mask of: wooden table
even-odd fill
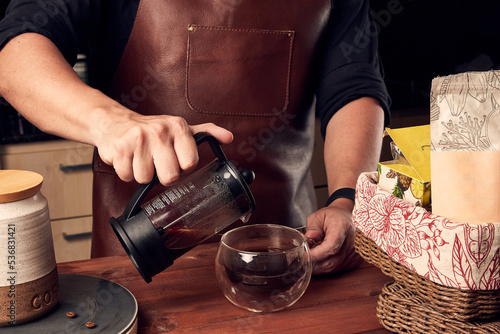
[[[59,273],[69,273],[96,276],[110,280],[122,285],[131,291],[137,300],[139,307],[139,333],[143,334],[168,332],[179,333],[255,334],[260,333],[388,333],[379,322],[376,316],[376,304],[383,285],[392,279],[382,274],[376,267],[365,264],[358,269],[340,274],[323,277],[313,277],[307,290],[300,300],[292,306],[279,312],[267,314],[257,314],[238,308],[225,299],[216,281],[214,265],[217,244],[205,244],[196,247],[177,260],[171,267],[154,277],[152,282],[148,284],[142,279],[128,257],[110,257],[57,264]]]

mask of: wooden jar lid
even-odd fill
[[[0,170],[0,204],[22,200],[32,196],[39,192],[44,178],[39,174],[34,172],[21,170]]]

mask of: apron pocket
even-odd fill
[[[242,29],[189,25],[186,89],[186,95],[188,103],[193,110],[205,114],[247,115],[254,116],[275,116],[285,112],[289,102],[289,84],[294,35],[294,31]]]

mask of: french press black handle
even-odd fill
[[[150,183],[146,184],[142,184],[138,187],[129,201],[123,213],[122,217],[127,220],[136,215],[140,210],[140,205],[144,199],[153,187],[157,185],[159,181],[156,171],[153,179]],[[216,158],[223,162],[227,161],[226,157],[216,138],[209,134],[204,132],[200,132],[196,134],[195,133],[194,137],[197,147],[204,142],[208,142]]]

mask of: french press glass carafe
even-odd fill
[[[170,266],[176,257],[217,233],[240,218],[244,223],[255,209],[255,201],[247,185],[254,181],[254,172],[247,169],[239,170],[228,160],[214,137],[205,133],[199,133],[194,135],[197,145],[207,141],[216,157],[214,161],[183,179],[157,196],[141,205],[148,192],[159,182],[157,176],[148,184],[140,185],[128,203],[122,215],[118,218],[111,217],[110,222],[117,236],[137,269],[146,282],[150,282],[152,277]]]

